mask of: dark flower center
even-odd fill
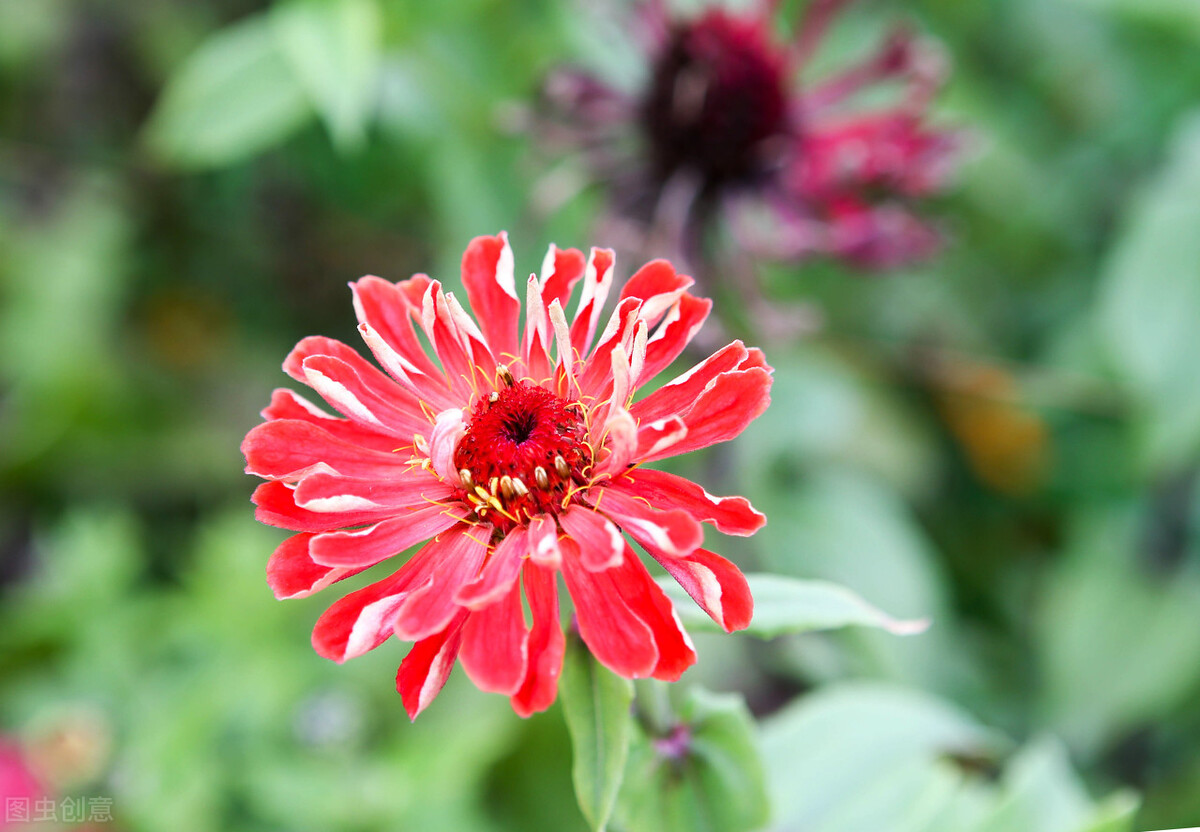
[[[676,27],[653,65],[653,77],[641,107],[641,122],[655,176],[664,182],[680,170],[690,169],[701,177],[703,187],[710,190],[728,184],[752,181],[769,171],[789,130],[788,101],[786,89],[787,59],[772,43],[762,20],[740,20],[720,10],[713,10],[693,22]]]
[[[587,470],[592,461],[592,452],[586,443],[586,426],[578,404],[565,401],[544,388],[522,381],[517,382],[481,399],[473,411],[467,430],[456,450],[454,462],[467,495],[479,506],[482,515],[495,522],[523,520],[540,512],[556,513],[570,497],[572,485],[586,482]]]

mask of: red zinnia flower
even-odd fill
[[[864,61],[833,76],[811,81],[801,80],[834,17],[850,0],[809,0],[790,40],[775,37],[776,0],[764,0],[743,13],[712,6],[693,18],[671,15],[662,0],[645,0],[640,6],[640,28],[647,42],[647,79],[640,89],[625,92],[584,71],[559,70],[545,86],[552,117],[537,129],[548,141],[584,151],[597,176],[611,185],[616,213],[645,227],[653,236],[676,236],[679,251],[697,259],[709,222],[721,212],[729,219],[744,246],[783,260],[829,254],[861,267],[891,267],[931,254],[940,240],[937,232],[915,209],[914,202],[943,190],[962,143],[958,132],[928,127],[926,113],[945,72],[938,51],[899,28]],[[858,93],[896,81],[904,88],[897,103],[867,111],[853,105]]]
[[[303,597],[428,540],[394,573],[337,601],[317,621],[312,641],[319,654],[340,662],[375,648],[393,634],[416,643],[398,669],[397,686],[412,718],[440,691],[457,656],[480,689],[506,694],[522,716],[548,707],[555,698],[564,642],[559,618],[556,573],[562,570],[581,635],[599,661],[622,676],[675,680],[696,658],[669,601],[620,532],[638,542],[727,632],[748,626],[753,606],[745,580],[734,564],[702,548],[702,521],[728,534],[751,535],[766,521],[743,497],[714,497],[691,481],[640,465],[736,437],[769,404],[770,372],[760,351],[735,342],[636,403],[633,393],[678,357],[709,314],[711,302],[687,293],[693,281],[662,260],[645,265],[625,285],[607,325],[593,346],[613,277],[613,252],[594,248],[586,262],[579,251],[550,248],[540,278],[530,275],[523,331],[510,247],[504,234],[474,239],[463,257],[462,280],[476,322],[441,284],[421,274],[395,284],[370,276],[351,284],[362,336],[386,375],[345,344],[321,336],[303,339],[283,364],[287,374],[313,388],[347,418],[333,416],[289,390],[279,390],[243,444],[248,472],[269,480],[254,492],[259,520],[299,532],[279,546],[268,564],[268,580],[278,598]],[[573,322],[563,313],[573,287],[584,279]],[[533,622],[527,629],[520,594],[523,590]],[[428,356],[417,333],[428,339],[437,360]]]

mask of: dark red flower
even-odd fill
[[[280,389],[242,445],[248,472],[268,480],[253,495],[260,521],[298,532],[279,547],[268,564],[268,580],[278,598],[302,597],[424,543],[396,572],[335,602],[317,621],[312,641],[319,654],[340,662],[375,648],[394,635],[415,644],[399,668],[397,684],[409,715],[415,717],[441,689],[457,657],[479,688],[506,694],[522,716],[548,707],[555,698],[563,648],[555,574],[563,574],[581,635],[599,661],[621,675],[675,680],[696,658],[671,604],[621,532],[640,545],[728,632],[748,626],[753,606],[745,580],[734,564],[702,548],[704,522],[728,534],[750,535],[766,521],[743,497],[715,497],[688,480],[641,465],[734,438],[768,405],[771,378],[761,352],[736,341],[637,402],[635,391],[677,359],[709,314],[711,303],[687,292],[693,281],[662,260],[645,265],[625,284],[604,330],[600,315],[613,280],[613,252],[549,249],[540,278],[529,276],[523,329],[510,249],[505,234],[473,240],[463,259],[462,280],[474,318],[438,283],[421,274],[395,284],[368,276],[351,285],[361,334],[386,375],[345,344],[321,336],[303,339],[283,364],[287,374],[318,391],[345,419],[326,412],[290,390]],[[583,286],[571,321],[563,310],[580,279]],[[533,622],[526,627],[522,591]]]
[[[648,39],[648,82],[635,94],[622,93],[587,72],[564,69],[553,74],[546,86],[552,116],[542,127],[550,142],[584,150],[597,175],[612,186],[616,212],[656,234],[677,232],[679,250],[695,258],[710,220],[720,211],[728,217],[743,244],[762,254],[787,260],[829,254],[863,267],[891,267],[928,255],[940,243],[939,233],[917,213],[914,203],[943,189],[959,155],[960,135],[926,125],[926,111],[944,73],[938,53],[905,30],[897,30],[868,59],[830,78],[800,81],[831,22],[848,0],[811,0],[791,39],[775,37],[776,2],[765,0],[745,14],[713,7],[690,19],[670,15],[661,1],[641,5],[641,22]],[[901,100],[883,109],[864,110],[852,106],[856,93],[890,82],[901,82]],[[630,133],[639,149],[630,157]]]

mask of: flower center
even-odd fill
[[[655,174],[664,181],[680,169],[690,168],[701,175],[706,188],[755,179],[767,173],[773,165],[773,145],[781,144],[789,129],[785,78],[787,63],[784,53],[773,46],[761,21],[741,21],[718,9],[676,29],[653,65],[653,77],[641,110],[643,131],[647,139]]]
[[[522,381],[516,382],[480,400],[473,411],[469,425],[455,452],[454,463],[468,498],[476,504],[479,515],[501,525],[523,521],[539,513],[561,511],[573,493],[573,486],[585,483],[587,470],[592,462],[592,451],[585,441],[586,428],[579,403],[565,401],[544,388]]]

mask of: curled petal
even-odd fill
[[[595,334],[603,307],[612,283],[613,277],[614,252],[610,249],[592,248],[586,267],[582,292],[570,334],[572,346],[575,352],[581,356],[587,354]]]
[[[694,646],[682,625],[673,604],[651,576],[632,549],[627,547],[622,563],[610,572],[615,588],[628,606],[651,630],[658,654],[658,660],[650,675],[665,681],[676,681],[696,660]]]
[[[747,581],[739,569],[728,560],[708,550],[700,549],[685,558],[664,557],[652,550],[647,549],[655,558],[709,616],[728,633],[748,628],[753,615],[753,599]]]
[[[735,438],[766,409],[770,402],[771,374],[760,366],[748,370],[725,373],[717,377],[700,395],[693,406],[682,418],[688,427],[686,435],[673,444],[663,446],[641,459],[645,461],[686,453]]]
[[[402,662],[397,673],[396,686],[410,720],[414,720],[433,700],[444,686],[452,670],[462,642],[466,612],[462,611],[453,618],[442,631],[417,642]]]
[[[672,455],[661,453],[666,449],[673,447],[685,438],[687,434],[687,425],[680,417],[672,415],[655,421],[641,424],[638,429],[637,442],[636,460],[643,460],[655,458],[661,455]]]
[[[706,298],[698,298],[684,293],[648,340],[644,367],[640,378],[648,380],[667,368],[682,352],[700,330],[711,311],[712,301]]]
[[[451,496],[457,489],[419,468],[413,468],[403,476],[385,480],[352,478],[320,471],[307,474],[296,486],[294,493],[296,505],[311,512],[369,512],[386,511],[393,513],[426,506]],[[331,523],[330,527],[355,525],[351,523],[336,524]]]
[[[270,405],[260,413],[266,421],[286,419],[308,421],[320,427],[341,440],[376,450],[387,452],[393,451],[401,442],[395,434],[375,430],[348,419],[332,415],[290,389],[280,388],[273,391]]]
[[[533,563],[551,570],[557,570],[561,563],[561,552],[557,524],[551,516],[543,514],[531,518],[528,528],[530,547],[530,558]]]
[[[438,414],[430,439],[430,459],[435,472],[446,482],[456,482],[460,478],[454,464],[454,454],[459,442],[467,431],[462,409],[452,408]]]
[[[348,595],[336,602],[318,619],[313,632],[313,646],[320,655],[340,663],[372,650],[392,635],[395,622],[403,604],[415,591],[432,587],[444,587],[463,571],[463,559],[456,556],[465,551],[469,560],[470,552],[468,534],[474,527],[461,526],[442,535],[424,546],[395,573]],[[454,614],[432,621],[435,625],[419,635],[423,638],[440,630]],[[466,563],[467,572],[478,568],[478,563]],[[446,591],[452,594],[457,585]],[[486,533],[490,533],[490,527],[483,527]]]

